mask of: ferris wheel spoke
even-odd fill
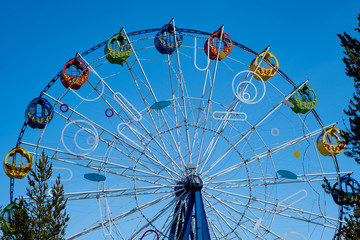
[[[145,72],[139,59],[134,48],[133,47],[132,43],[129,40],[130,46],[131,48],[134,56],[143,75],[146,82],[146,86],[150,92],[155,101],[157,101],[157,99],[154,92],[148,79]],[[129,39],[127,34],[124,28],[123,31],[128,40]]]
[[[168,218],[165,220],[162,228],[161,231],[162,232],[166,235],[170,236],[174,224],[182,221],[181,217],[182,212],[185,207],[185,202],[183,201],[182,200],[179,204],[179,197],[176,206],[173,208],[176,208],[172,210],[173,214],[169,214]],[[174,230],[174,232],[179,232],[179,224],[177,224]],[[186,193],[182,193],[180,197]],[[174,210],[177,209],[176,211]]]
[[[115,112],[118,117],[124,121],[125,121],[125,117],[121,117],[120,115],[110,103],[103,97],[105,88],[110,91],[110,92],[112,96],[108,98],[110,99],[108,100],[114,101],[129,115],[132,117],[129,119],[133,119],[137,121],[141,120],[141,115],[139,111],[119,92],[115,92],[97,72],[86,60],[85,58],[80,55],[82,54],[78,54],[82,60],[86,63],[88,68],[100,81],[102,85],[102,90],[100,94],[97,88],[91,85],[96,92],[99,93],[99,96],[91,100],[92,101],[96,100],[101,97],[110,108],[111,109]],[[74,93],[79,96],[76,92]]]
[[[163,151],[161,152],[160,153],[157,149],[157,152],[166,157],[165,158],[166,159],[170,161],[170,163],[173,168],[174,169],[172,169],[168,167],[166,162],[164,162],[159,159],[151,152],[150,148],[148,148],[147,151],[149,151],[153,157],[148,159],[152,160],[150,161],[161,167],[171,176],[173,177],[172,174],[176,175],[177,177],[181,176],[176,171],[176,169],[181,169],[180,168],[172,157],[171,158],[168,151],[162,148],[159,149]],[[163,159],[164,159],[164,158],[160,158]],[[176,165],[176,168],[175,167]]]
[[[115,92],[105,83],[106,86],[110,91],[113,95],[115,99],[119,104],[122,103],[121,105],[138,123],[147,134],[147,135],[152,136],[151,132],[139,121],[143,118],[142,117],[139,112],[133,106],[121,93]],[[139,60],[136,55],[136,54],[133,48],[133,52],[137,62],[146,81],[146,87],[150,92],[156,102],[157,100],[154,92],[153,91],[146,75]],[[136,79],[135,74],[131,69],[129,66],[129,70],[134,81],[145,106],[149,109],[149,105],[146,100],[148,93],[144,96],[140,89],[139,85]],[[158,129],[151,112],[149,112],[149,116],[150,116],[152,122],[152,126],[153,126],[157,133],[159,133],[159,129]],[[136,115],[134,115],[130,109],[135,110]],[[162,148],[166,148],[164,144],[164,142]],[[101,78],[97,73],[97,75],[101,80]],[[119,94],[121,97],[120,99],[118,96]],[[138,143],[135,145],[139,147]],[[133,131],[132,129],[129,130]],[[138,117],[135,116],[138,115]]]
[[[122,139],[117,135],[113,134],[111,131],[106,129],[88,118],[74,109],[70,108],[68,110],[80,117],[102,131],[103,132],[105,132],[123,143],[123,144],[127,145],[137,151],[142,153],[143,149],[139,149],[140,145],[136,144],[130,144],[129,141],[126,141]],[[59,112],[58,111],[54,111],[54,113],[55,113],[66,120],[72,123],[76,123],[76,119],[75,121],[68,117],[67,117]],[[63,104],[62,102],[54,98],[53,97],[46,93],[43,93],[47,96],[56,102],[61,105]],[[82,129],[84,130],[93,135],[93,133],[89,132],[90,131],[86,129]],[[80,128],[79,124],[78,127]]]
[[[132,188],[112,189],[103,189],[95,191],[76,192],[68,193],[70,192],[64,193],[64,195],[68,200],[91,199],[97,198],[101,196],[104,196],[108,198],[115,197],[132,197],[136,195],[152,195],[156,196],[158,194],[168,194],[173,192],[173,189],[176,185],[173,186],[170,185],[166,186],[162,186],[140,187],[135,188],[137,189]],[[170,189],[172,190],[167,190],[157,191],[161,189]]]
[[[242,218],[243,217],[247,219],[246,221],[233,217],[231,220],[236,226],[234,227],[239,227],[244,230],[258,238],[264,239],[256,233],[251,230],[245,226],[245,222],[247,221],[251,222],[251,224],[255,225],[256,221],[252,219],[245,214],[245,211],[240,211],[237,209],[229,205],[227,200],[219,198],[211,194],[207,193],[205,194],[207,194],[209,198],[215,199],[217,204],[219,204],[224,208],[226,209],[227,213],[220,213],[225,217],[229,219],[230,219],[229,216],[231,216],[232,212],[235,213],[239,214]],[[269,229],[262,225],[258,226],[262,228],[263,228],[265,232],[269,232],[276,236],[276,237],[280,237],[278,235],[274,233]],[[241,238],[238,234],[237,237]],[[209,204],[211,204],[209,200]]]
[[[137,168],[133,168],[137,170],[135,172],[146,174],[145,177],[157,176],[158,178],[162,178],[170,183],[174,180],[168,180],[170,179],[174,179],[172,175],[171,173],[170,175],[171,170],[166,167],[162,162],[158,161],[157,160],[156,156],[152,155],[155,157],[152,159],[156,159],[156,161],[150,159],[150,162],[146,161],[137,161],[134,156],[134,162],[138,163],[137,164],[145,169],[145,171],[142,171]],[[164,175],[161,174],[165,171],[168,174],[169,178],[164,178]],[[155,167],[159,167],[161,168],[160,172],[153,169]],[[130,154],[126,156],[131,158],[131,154]],[[147,174],[148,172],[151,174]],[[108,163],[108,161],[105,162]],[[155,165],[154,163],[155,161]]]
[[[205,167],[210,159],[211,155],[214,151],[218,144],[218,142],[220,139],[221,136],[222,138],[221,132],[215,132],[213,136],[206,149],[202,155],[203,162],[201,163],[201,167],[200,172],[203,172],[204,167]],[[237,151],[235,147],[231,143],[230,145],[234,147],[232,148],[236,151]],[[243,158],[241,153],[239,152],[238,152],[240,157]],[[214,167],[218,164],[214,163],[213,166]],[[239,135],[242,136],[242,134]],[[246,138],[245,141],[247,141]],[[209,171],[211,170],[210,168]],[[251,136],[250,134],[249,136]],[[243,160],[245,160],[244,158]]]
[[[252,225],[256,225],[260,219],[260,225],[256,226],[262,228],[263,228],[265,233],[267,233],[269,232],[276,237],[280,239],[280,236],[278,235],[274,232],[268,229],[264,226],[261,223],[261,218],[257,219],[259,220],[255,222],[255,220],[249,218],[245,215],[243,216],[249,219]],[[230,201],[226,199],[220,199],[222,205],[223,204],[227,205],[229,204],[241,206],[246,207],[246,205],[242,203],[238,202]],[[333,226],[326,226],[316,221],[312,221],[315,220],[316,220],[316,218],[309,220],[311,219],[304,219],[302,216],[301,220],[307,222],[320,225],[325,227],[336,228]],[[251,209],[260,210],[260,212],[265,213],[273,213],[273,215],[275,211],[274,211],[267,209],[250,206],[249,208]],[[284,217],[284,216],[289,218],[294,219],[300,220],[301,219],[293,216],[283,214],[279,214],[279,215]],[[234,211],[237,211],[235,208]],[[232,208],[234,207],[228,206]],[[258,234],[257,237],[259,237]]]
[[[152,157],[144,152],[144,149],[141,148],[139,144],[134,143],[133,141],[129,141],[127,137],[123,139],[119,136],[114,134],[110,131],[104,128],[92,121],[88,118],[71,108],[68,109],[75,113],[79,116],[95,126],[104,132],[108,133],[109,134],[115,139],[117,139],[120,143],[130,147],[140,153],[145,155],[148,159],[151,159],[154,163],[159,165],[163,168],[171,175],[171,173],[176,175],[179,176],[178,173],[171,169],[167,167],[157,159],[154,156]],[[171,160],[173,164],[179,168],[176,164],[174,160],[169,156],[168,152],[164,149],[162,147],[155,139],[154,141],[167,156]],[[54,111],[54,112],[68,121],[75,123],[75,121],[74,121],[60,113],[56,111]],[[63,104],[57,100],[53,98],[53,100],[57,101],[59,104]],[[89,134],[94,135],[86,129],[83,130],[87,131]],[[105,144],[109,145],[109,143],[105,141],[104,142]],[[99,137],[99,141],[103,139]],[[49,94],[48,96],[52,98]]]
[[[204,79],[202,92],[201,97],[199,103],[199,110],[197,116],[196,122],[195,126],[201,126],[199,123],[202,118],[203,112],[204,114],[206,110],[207,111],[206,116],[202,125],[205,128],[206,127],[209,115],[208,116],[210,107],[209,105],[211,101],[209,99],[208,103],[205,107],[203,111],[203,102],[205,102],[205,104],[207,100],[205,99],[206,95],[206,87],[208,80],[211,84],[212,80],[210,74],[210,70],[209,66],[206,70],[206,71]],[[199,146],[199,151],[196,163],[196,165],[199,165],[200,157],[201,157],[201,153],[204,143],[205,135],[203,130],[201,136],[201,138]],[[196,127],[195,130],[192,149],[194,148],[194,141],[198,134],[198,131],[199,127]]]
[[[258,203],[262,205],[266,205],[273,206],[273,209],[256,207],[250,204],[244,204],[239,201],[235,202],[231,201],[231,203],[240,206],[247,207],[264,212],[266,212],[293,219],[299,220],[317,225],[322,225],[331,228],[335,229],[336,225],[339,220],[334,218],[328,217],[323,215],[293,207],[281,204],[263,200],[231,192],[218,189],[210,189],[218,193],[222,193],[229,196],[242,198],[248,201],[253,201]],[[329,222],[334,222],[334,226],[328,225],[324,225],[317,221],[313,221],[313,219],[322,219]],[[294,216],[289,213],[295,213],[300,215],[301,217]],[[279,208],[285,209],[283,211],[275,210]],[[222,199],[222,201],[227,201],[229,200]],[[286,210],[286,214],[282,213]]]
[[[288,100],[295,92],[303,86],[306,82],[305,82],[299,86],[299,87],[295,89],[289,94],[280,102],[274,107],[262,118],[245,133],[237,142],[233,144],[233,146],[229,148],[205,170],[202,173],[202,175],[205,175],[215,166],[230,153],[233,148],[234,148],[246,138],[249,134],[253,133],[254,130],[270,116],[284,103],[284,100]],[[208,161],[210,154],[209,154],[207,158],[204,162],[206,163]]]
[[[224,239],[226,239],[224,235],[222,229],[221,231],[217,225],[216,225],[212,219],[208,219],[209,222],[208,222],[213,234],[217,240]],[[221,237],[220,239],[218,235],[221,235]]]
[[[309,133],[308,133],[301,137],[291,140],[288,141],[283,144],[276,147],[263,152],[263,153],[258,154],[239,163],[231,166],[208,177],[204,179],[204,180],[208,181],[221,176],[228,173],[240,168],[253,162],[269,156],[274,154],[286,148],[294,145],[300,143],[300,142],[311,138],[319,134],[324,130],[322,128]],[[327,128],[332,126],[335,124],[331,124],[327,126],[325,127]]]
[[[311,182],[320,182],[324,181],[324,176],[329,176],[334,175],[334,177],[327,177],[327,180],[331,181],[332,180],[337,180],[337,175],[343,175],[352,174],[352,172],[336,172],[332,173],[317,173],[301,174],[297,175],[297,180],[290,180],[286,178],[274,176],[274,177],[253,178],[218,181],[213,181],[203,185],[205,187],[215,185],[215,187],[210,187],[216,189],[225,189],[249,187],[257,187],[270,185],[285,184],[290,184],[306,182],[310,183]],[[246,184],[241,184],[244,182],[249,182]]]
[[[203,154],[199,154],[198,160],[197,161],[197,165],[201,164],[200,163],[200,159],[204,159],[206,160],[202,162],[202,166],[201,167],[200,172],[202,172],[212,152],[213,152],[216,145],[219,140],[221,135],[218,133],[222,133],[226,128],[229,125],[230,121],[228,118],[229,113],[226,113],[225,117],[218,123],[218,126],[216,130],[211,138],[207,147]],[[240,102],[236,97],[235,97],[226,109],[225,111],[227,112],[232,111],[237,107]],[[243,135],[240,132],[239,135]],[[231,128],[234,129],[234,127]],[[202,150],[198,151],[201,152],[201,151]]]
[[[182,105],[180,105],[182,108],[182,114],[184,118],[185,128],[186,135],[185,135],[187,151],[187,155],[189,156],[189,162],[193,161],[191,159],[192,152],[191,154],[190,150],[191,148],[189,128],[188,121],[187,106],[186,102],[187,96],[185,95],[184,84],[184,78],[183,80],[181,76],[180,78],[180,82],[182,95],[181,97],[182,101]]]
[[[109,169],[105,172],[112,174],[124,177],[131,179],[137,180],[155,185],[162,186],[167,186],[159,183],[160,182],[154,182],[147,179],[151,177],[161,178],[170,183],[174,182],[174,179],[161,175],[155,172],[149,172],[135,168],[122,165],[110,162],[104,162],[104,161],[86,156],[76,155],[46,147],[36,145],[23,142],[21,143],[25,145],[34,146],[46,150],[64,154],[73,158],[78,160],[77,161],[71,161],[66,159],[53,156],[51,159],[57,161],[92,169],[99,171],[103,171],[102,165],[96,166],[89,165],[89,162],[98,162],[102,164],[105,163],[110,166],[123,170],[123,172],[119,172]],[[142,178],[136,177],[131,173],[125,175],[125,171],[138,172],[139,174],[143,174],[147,178]],[[80,159],[87,160],[83,164],[78,161]],[[41,154],[37,153],[31,153],[37,156],[41,156]]]
[[[157,144],[157,140],[153,138],[152,141],[156,142],[158,147],[160,148],[161,152],[157,150],[154,148],[158,152],[163,155],[169,160],[171,165],[172,165],[174,172],[177,168],[177,170],[181,171],[181,165],[184,165],[184,161],[180,151],[179,145],[177,144],[169,125],[163,112],[160,109],[161,113],[161,117],[166,127],[161,134],[160,130],[159,129],[157,135],[161,142],[161,147],[159,142]],[[175,160],[174,158],[170,156],[169,152],[166,146],[168,146],[172,149],[173,149],[178,153],[180,166],[179,165]],[[169,142],[169,137],[166,135],[169,134],[171,139]],[[151,143],[148,148],[151,149]],[[165,131],[166,133],[163,132]]]
[[[188,123],[189,125],[189,116],[187,110],[191,105],[186,87],[185,80],[181,69],[181,65],[178,48],[176,45],[176,52],[175,50],[177,70],[175,68],[171,63],[169,56],[167,57],[167,61],[169,70],[171,89],[173,100],[173,105],[177,104],[179,107],[179,111],[177,111],[177,107],[174,107],[174,115],[175,123],[179,124],[182,116],[183,120],[181,120],[185,125],[185,135],[186,143],[185,145],[187,149],[187,154],[185,154],[189,156],[189,162],[191,162],[191,154],[192,156],[191,148],[191,144],[189,128]],[[173,82],[172,73],[174,74],[177,84],[176,88],[173,87],[174,83]],[[180,133],[177,131],[177,136],[178,140]],[[186,167],[184,160],[183,161],[184,166]]]
[[[172,69],[173,69],[171,64],[169,55],[167,55],[167,60],[169,73],[170,87],[171,87],[172,103],[174,105],[180,105],[177,97],[175,94],[178,90],[179,86],[178,85],[174,87],[174,83],[172,82],[180,83],[177,81],[173,81],[172,74],[171,75]],[[179,128],[176,128],[176,140],[175,138],[171,131],[170,130],[172,140],[175,146],[177,152],[180,158],[181,162],[184,167],[184,169],[186,165],[180,149],[179,137],[180,133]],[[173,120],[172,120],[174,125],[177,126],[179,125],[179,114],[177,111],[178,107],[173,107]],[[164,114],[165,113],[161,112],[163,114],[163,118],[165,118]]]
[[[176,174],[176,169],[181,170],[179,166],[173,158],[169,153],[166,147],[166,143],[163,141],[168,141],[162,137],[162,133],[160,131],[157,127],[150,111],[149,114],[151,118],[152,123],[148,122],[145,118],[141,119],[152,126],[156,133],[154,137],[154,134],[149,130],[145,127],[145,124],[139,121],[135,123],[141,127],[137,129],[141,129],[144,130],[145,134],[150,137],[152,141],[156,143],[155,146],[149,145],[147,144],[149,143],[141,143],[144,145],[148,148],[147,149],[153,157],[148,159],[151,159],[158,164],[163,165],[164,169],[168,169],[161,163],[151,151],[151,149],[161,154],[164,154],[169,161],[173,168],[170,172],[178,176],[177,172]],[[137,134],[134,133],[135,129],[131,129],[134,127],[129,127],[129,128],[133,132],[135,136]],[[160,143],[155,137],[156,136],[160,139]],[[140,141],[141,142],[141,139],[137,136],[139,142]],[[174,147],[170,144],[167,144],[171,147]],[[145,149],[141,149],[143,150],[143,154]],[[170,131],[170,129],[167,130]],[[143,133],[142,136],[144,136]]]
[[[76,238],[80,236],[88,233],[97,229],[102,228],[103,225],[106,226],[110,223],[113,222],[117,221],[124,218],[136,213],[149,207],[160,202],[168,199],[174,196],[172,195],[174,194],[167,194],[167,195],[160,197],[149,202],[140,206],[138,206],[130,210],[111,218],[112,219],[110,219],[103,223],[98,224],[92,227],[86,229],[81,232],[74,235],[66,239],[70,240]]]
[[[146,83],[146,87],[149,91],[155,102],[158,102],[154,91],[153,90],[146,74],[138,57],[137,56],[136,52],[131,43],[130,42],[130,46],[132,50],[139,67],[144,78]],[[129,70],[130,71],[134,81],[146,107],[149,108],[149,104],[147,103],[146,98],[147,94],[144,96],[141,91],[139,85],[134,76],[134,74],[130,67]],[[151,113],[150,111],[149,115],[152,121],[153,125],[156,129],[157,133],[159,133],[159,130],[155,127],[157,126],[155,122]],[[162,146],[159,145],[159,143],[157,143],[162,149],[165,153],[166,151],[167,153],[165,144],[162,142]],[[172,164],[176,165],[177,168],[180,169],[175,162],[176,161],[172,161]],[[125,30],[123,29],[124,32],[127,38],[129,38],[128,37]],[[173,160],[170,156],[169,154],[168,157],[171,160]],[[163,118],[164,121],[167,121],[165,120],[167,119]],[[162,140],[160,137],[160,141],[162,141]],[[167,126],[169,125],[167,124],[166,124]]]
[[[216,200],[216,201],[226,209],[227,209],[228,214],[224,214],[225,218],[230,218],[227,216],[232,212],[237,213],[245,218],[254,225],[256,224],[256,221],[248,216],[247,216],[245,212],[240,211],[234,207],[233,208],[230,204],[234,205],[236,203],[235,202],[224,199],[219,198],[213,195],[209,194],[209,197]],[[248,228],[247,228],[243,222],[241,224],[238,219],[238,221],[237,222],[235,217],[232,220],[234,224],[235,224],[256,237],[265,240],[265,238],[263,238]],[[276,237],[280,239],[280,236],[263,225],[261,224],[258,226],[263,229],[265,233],[270,233]],[[241,238],[241,237],[237,235],[238,236],[240,240]]]
[[[175,128],[176,134],[176,138],[178,139],[175,139],[173,132],[172,134],[172,129],[170,129],[170,127],[167,121],[165,121],[168,133],[170,134],[170,137],[173,144],[172,145],[169,141],[168,143],[175,151],[177,154],[179,158],[180,167],[179,165],[178,168],[185,168],[186,165],[180,149],[179,134],[180,136],[179,130],[177,127]],[[166,119],[164,112],[161,112],[162,118],[165,119]],[[175,126],[179,126],[178,125],[177,120],[175,120]],[[174,118],[176,119],[176,114]]]
[[[167,211],[168,211],[171,206],[175,204],[174,203],[178,200],[175,198],[172,200],[167,204],[159,211],[150,219],[147,219],[147,223],[143,226],[129,238],[131,239],[135,239],[136,236],[137,238],[139,234],[145,230],[143,229],[145,229],[160,217]]]
[[[161,119],[164,123],[166,127],[166,131],[169,133],[171,140],[174,146],[172,146],[172,144],[168,144],[172,147],[175,148],[175,152],[177,152],[179,159],[180,166],[177,166],[178,169],[181,169],[181,166],[185,166],[185,164],[184,159],[180,150],[179,141],[179,132],[178,128],[176,128],[176,132],[177,140],[175,139],[174,135],[171,130],[170,124],[168,122],[163,110],[161,109],[159,110],[161,117]],[[169,68],[169,75],[171,87],[172,97],[173,95],[173,101],[175,101],[176,97],[175,97],[173,88],[172,84],[171,69],[171,65],[169,57],[169,55],[167,55],[167,59]],[[173,107],[174,113],[173,124],[175,124],[175,126],[178,126],[178,119],[176,110],[177,108]],[[167,115],[169,118],[170,120],[170,117],[171,116]],[[175,102],[172,103],[175,105]],[[165,113],[167,113],[166,110]]]
[[[240,235],[238,233],[235,228],[239,227],[239,220],[237,220],[233,215],[232,217],[232,213],[228,211],[228,209],[225,210],[228,212],[224,213],[216,209],[214,205],[209,201],[207,197],[204,196],[204,198],[207,204],[213,211],[216,215],[218,220],[216,221],[220,224],[213,224],[216,225],[220,225],[222,228],[222,232],[227,232],[222,226],[221,222],[225,223],[226,227],[230,229],[231,232],[235,234],[238,239],[242,239]],[[233,226],[227,221],[231,221],[236,226]],[[223,239],[228,239],[227,236],[222,236],[225,238]]]
[[[210,85],[210,89],[205,92],[206,87],[207,77],[210,72],[210,68],[207,68],[206,73],[206,74],[203,86],[203,90],[201,98],[202,100],[206,100],[207,104],[204,110],[205,114],[205,121],[204,126],[207,126],[208,120],[211,114],[210,113],[212,103],[213,93],[217,72],[218,65],[219,63],[218,56],[216,56],[215,61],[213,73],[211,78],[209,78]],[[203,130],[201,137],[200,150],[197,161],[197,165],[199,165],[201,158],[201,152],[203,147],[205,136],[205,131]],[[217,55],[220,53],[221,45],[223,41],[224,26],[222,26],[220,35],[219,44],[217,48]],[[205,97],[208,93],[208,98],[205,99]],[[205,165],[206,161],[203,163],[203,167]],[[202,101],[199,103],[202,104]]]
[[[152,135],[140,121],[143,118],[140,114],[129,102],[121,93],[116,93],[105,83],[104,83],[106,87],[110,90],[114,97],[114,99],[117,94],[121,96],[121,100],[118,96],[117,98],[117,102],[119,103],[123,103],[120,105],[125,108],[128,113],[132,116],[134,120],[138,121],[138,123],[150,137]],[[147,88],[150,92],[156,103],[157,101],[155,94],[152,89],[144,70],[131,44],[130,44],[137,62],[146,81]],[[134,78],[135,74],[129,67],[129,70],[131,74],[139,92],[144,103],[148,109],[149,105],[146,100],[147,93],[144,97],[141,91],[135,77]],[[159,131],[151,113],[152,112],[148,112],[152,122],[152,126],[153,126],[159,135]],[[158,140],[154,140],[162,150],[166,153],[167,153],[166,147],[164,143],[162,142],[162,146],[156,141]],[[180,169],[170,155],[167,154],[169,159],[172,160],[171,164],[179,169]],[[89,68],[104,82],[100,76],[96,73],[94,69],[92,69],[90,65]],[[130,109],[131,108],[138,114],[134,115]],[[140,147],[140,145],[135,143],[137,147],[141,148]],[[163,141],[162,140],[160,137],[160,141]],[[138,117],[135,116],[138,115]]]
[[[139,121],[138,123],[141,127],[146,133],[147,135],[151,136],[153,140],[157,143],[158,147],[165,153],[166,153],[167,157],[171,162],[170,162],[175,170],[175,168],[176,168],[180,170],[180,168],[177,164],[168,153],[166,145],[163,138],[159,137],[160,142],[159,142],[154,138],[152,133],[147,129],[143,123]],[[152,112],[148,110],[148,115],[152,121],[148,123],[155,131],[157,136],[161,136],[160,130],[157,125],[153,116]],[[140,89],[139,88],[135,78],[133,76],[133,79],[137,86],[139,92],[142,98],[145,105],[149,110],[149,106],[150,107],[145,98],[142,94]],[[159,110],[166,127],[167,127],[168,132],[170,130],[169,126],[165,117],[162,111],[163,110]],[[153,93],[154,97],[156,103],[156,98],[154,94]],[[172,134],[171,131],[170,134]],[[134,75],[133,73],[132,76]]]
[[[203,109],[203,103],[205,100],[204,98],[206,94],[205,95],[206,85],[207,81],[212,81],[210,80],[212,79],[208,80],[210,73],[209,67],[208,69],[207,67],[204,79],[203,87],[198,109],[199,109],[196,117],[195,126],[200,126],[200,121],[202,118],[202,117],[201,113],[203,112],[202,107]],[[197,136],[198,127],[196,127],[195,130],[193,138],[192,150],[193,150],[195,141],[195,136]],[[205,127],[206,127],[206,124],[202,125]],[[197,165],[198,163],[199,159],[198,161],[197,159]],[[196,48],[195,51],[196,53]],[[201,146],[200,149],[201,151]]]

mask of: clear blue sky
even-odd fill
[[[280,69],[297,83],[309,78],[311,85],[317,92],[319,100],[316,110],[325,123],[339,122],[339,127],[343,128],[343,120],[348,121],[343,111],[347,106],[353,90],[353,81],[344,74],[343,54],[337,34],[345,31],[355,37],[354,29],[357,25],[357,16],[360,11],[360,4],[359,0],[343,1],[239,1],[172,1],[67,1],[22,1],[1,1],[0,6],[1,35],[0,40],[1,99],[3,121],[0,127],[0,153],[3,160],[9,150],[14,147],[24,120],[24,112],[28,102],[35,98],[46,85],[59,71],[67,60],[73,57],[76,52],[82,52],[107,39],[123,27],[129,32],[144,29],[161,27],[174,17],[177,26],[211,32],[223,25],[234,40],[254,50],[259,52],[269,45],[280,61]],[[0,176],[1,188],[0,205],[6,206],[9,201],[9,178],[1,171]],[[342,154],[338,156],[341,169],[358,172],[359,166]],[[360,174],[355,175],[360,181]]]

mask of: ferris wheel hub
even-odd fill
[[[179,197],[184,200],[187,195],[183,193],[188,193],[192,191],[199,191],[201,190],[203,186],[203,182],[199,176],[193,174],[189,174],[183,181],[178,182],[175,188],[174,188],[176,196]]]
[[[192,190],[201,190],[203,186],[203,182],[199,176],[195,175],[190,175],[186,177],[184,184],[184,186],[187,192],[191,191]]]

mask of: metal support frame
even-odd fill
[[[210,234],[209,227],[205,210],[201,191],[202,185],[202,181],[199,177],[194,175],[191,175],[186,178],[185,182],[181,183],[184,187],[182,191],[187,191],[187,193],[182,192],[185,196],[180,197],[174,210],[173,219],[171,227],[169,239],[174,240],[210,240]],[[193,226],[195,222],[195,233]],[[180,189],[175,189],[176,192]]]
[[[13,202],[13,198],[14,186],[15,183],[13,178],[10,178],[10,204],[14,203]]]
[[[196,239],[197,240],[210,240],[210,234],[203,202],[202,195],[200,190],[192,190],[187,201],[187,209],[185,215],[182,233],[179,239],[182,240]],[[192,229],[192,222],[193,212],[194,214],[195,220],[196,238],[194,238]],[[194,210],[195,207],[195,212]]]

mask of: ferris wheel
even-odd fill
[[[279,68],[279,62],[269,46],[256,52],[233,40],[223,25],[211,33],[175,26],[175,20],[161,27],[128,33],[124,28],[108,39],[83,53],[76,53],[35,99],[30,102],[25,114],[26,119],[15,148],[9,152],[4,164],[6,173],[11,178],[10,191],[13,202],[14,178],[23,178],[31,168],[33,161],[44,152],[52,160],[55,174],[60,174],[68,200],[67,210],[70,215],[68,239],[264,239],[328,239],[334,237],[341,225],[341,206],[352,201],[350,191],[347,199],[333,195],[327,195],[321,185],[325,177],[338,188],[351,186],[350,173],[340,172],[335,155],[342,152],[345,146],[343,136],[333,123],[323,123],[314,110],[318,98],[308,79],[294,83]]]

